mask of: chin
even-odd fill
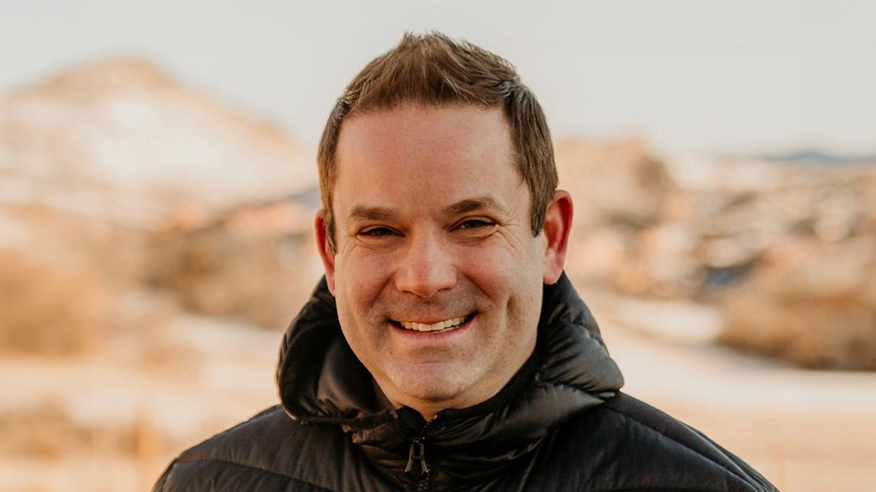
[[[472,385],[454,378],[448,377],[443,378],[439,377],[435,378],[435,371],[426,371],[424,377],[429,378],[429,382],[413,381],[414,371],[410,371],[402,376],[401,380],[397,381],[395,385],[402,394],[408,398],[424,402],[435,403],[447,402],[450,403],[461,399],[464,394]]]

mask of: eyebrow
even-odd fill
[[[444,211],[446,215],[454,216],[481,210],[490,210],[500,213],[505,213],[506,211],[499,201],[493,197],[488,195],[466,199],[459,201],[446,207]],[[398,209],[386,207],[357,205],[353,207],[349,215],[350,220],[357,221],[365,221],[388,222],[396,221],[399,217]]]
[[[476,198],[464,199],[449,206],[444,210],[449,215],[459,215],[480,210],[489,210],[501,213],[507,212],[500,202],[490,195],[485,195]]]
[[[358,205],[353,207],[349,215],[350,220],[367,221],[392,221],[398,218],[398,213],[395,209],[384,207],[373,207]]]

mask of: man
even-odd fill
[[[421,36],[406,35],[397,47],[372,61],[351,83],[329,117],[318,153],[323,208],[315,221],[316,237],[326,275],[284,336],[277,375],[281,403],[181,454],[158,481],[155,491],[343,491],[384,490],[766,491],[775,489],[753,469],[694,430],[651,407],[619,392],[623,377],[603,346],[597,325],[563,273],[573,209],[570,195],[558,189],[550,134],[540,105],[506,61],[471,44],[455,42],[438,33]]]

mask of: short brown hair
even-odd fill
[[[343,120],[354,115],[393,109],[407,103],[416,103],[429,106],[476,105],[487,108],[502,107],[510,127],[517,169],[529,188],[531,199],[531,228],[534,236],[543,229],[546,211],[556,189],[558,180],[551,138],[543,110],[532,92],[522,84],[514,66],[501,57],[465,41],[456,41],[440,33],[433,32],[421,35],[406,33],[396,47],[371,61],[352,81],[334,107],[327,121],[318,150],[319,175],[324,217],[330,248],[334,250],[334,218],[332,205],[333,189],[337,173],[336,151]]]

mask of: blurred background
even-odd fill
[[[393,46],[405,31],[439,30],[496,52],[513,62],[544,105],[554,136],[562,187],[571,191],[577,210],[567,271],[599,320],[608,346],[627,378],[626,390],[698,428],[756,467],[784,491],[872,490],[876,483],[876,88],[876,4],[867,1],[601,2],[435,2],[117,1],[4,0],[0,7],[0,485],[3,492],[147,491],[170,460],[182,450],[276,402],[273,373],[282,332],[322,273],[310,227],[319,202],[314,149],[334,100],[367,61]]]

